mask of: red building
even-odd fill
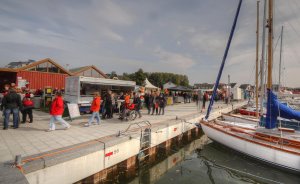
[[[9,84],[14,83],[19,87],[23,87],[27,84],[30,89],[37,89],[47,87],[58,88],[60,89],[65,87],[65,77],[73,75],[81,75],[94,77],[107,78],[105,74],[94,66],[90,66],[82,67],[78,69],[73,69],[74,73],[71,72],[65,69],[61,66],[52,60],[48,58],[39,61],[17,62],[10,63],[6,68],[0,68],[0,89],[2,90],[5,84]]]

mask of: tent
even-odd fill
[[[178,86],[174,87],[171,87],[167,89],[170,91],[178,91],[187,92],[191,92],[192,90],[192,89],[182,86]]]
[[[174,87],[175,87],[177,86],[173,83],[169,81],[169,82],[163,85],[163,89],[168,89]]]
[[[146,90],[157,89],[159,88],[150,83],[150,81],[146,78],[144,82],[144,86]]]

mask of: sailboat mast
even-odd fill
[[[267,87],[270,91],[272,88],[272,70],[273,52],[273,0],[269,0],[269,4],[268,23],[268,70]]]
[[[257,1],[257,22],[256,37],[256,75],[255,86],[256,92],[255,90],[256,108],[256,117],[260,116],[259,115],[258,108],[258,57],[259,41],[259,1]]]
[[[279,78],[278,89],[280,92],[281,84],[281,70],[282,56],[282,48],[283,34],[283,25],[281,31],[281,36],[280,51],[280,55],[279,70]]]
[[[265,67],[264,68],[265,62],[265,42],[266,18],[266,10],[267,2],[268,1],[264,0],[264,13],[263,17],[262,40],[262,51],[260,65],[260,98],[260,114],[263,114],[263,101],[265,93],[265,71],[264,73]]]
[[[239,0],[239,2],[235,16],[233,24],[231,28],[231,30],[228,41],[226,47],[221,64],[216,81],[213,91],[208,108],[207,107],[207,112],[205,118],[207,120],[210,114],[210,112],[212,108],[216,94],[218,86],[219,86],[219,82],[221,78],[223,70],[228,53],[234,33],[236,25],[240,10],[242,2],[242,0]]]

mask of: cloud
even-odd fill
[[[229,34],[237,4],[236,0],[224,0],[204,1],[192,0],[188,2],[169,0],[162,1],[106,0],[70,0],[29,0],[25,1],[13,0],[1,0],[0,5],[0,65],[5,66],[8,62],[29,59],[41,59],[47,57],[52,58],[62,65],[68,63],[74,66],[78,66],[94,64],[107,73],[115,69],[118,73],[133,72],[139,68],[152,72],[161,71],[187,74],[191,83],[198,82],[213,82],[217,74]],[[227,60],[224,75],[231,74],[234,82],[246,83],[252,74],[255,56],[256,2],[257,1],[244,1],[242,7],[234,36]],[[284,49],[283,58],[287,85],[294,86],[300,86],[300,80],[295,77],[300,69],[299,53],[300,47],[300,15],[299,11],[300,3],[296,0],[287,0],[275,2],[275,29],[274,41],[278,38],[281,26],[284,23]],[[274,55],[274,70],[278,72],[278,47]],[[262,16],[262,2],[260,8]]]
[[[193,66],[196,62],[191,58],[180,54],[166,51],[160,48],[158,48],[154,50],[155,55],[159,58],[161,63],[167,64],[168,66],[178,68],[184,70],[186,70]]]

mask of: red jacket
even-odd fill
[[[34,105],[32,101],[28,98],[27,98],[23,100],[23,106],[25,107],[29,107]]]
[[[100,110],[101,98],[102,97],[96,97],[92,100],[94,101],[92,102],[90,110],[93,112],[98,112]]]
[[[64,106],[62,97],[57,96],[53,101],[51,105],[50,112],[51,115],[62,115],[64,111]]]

